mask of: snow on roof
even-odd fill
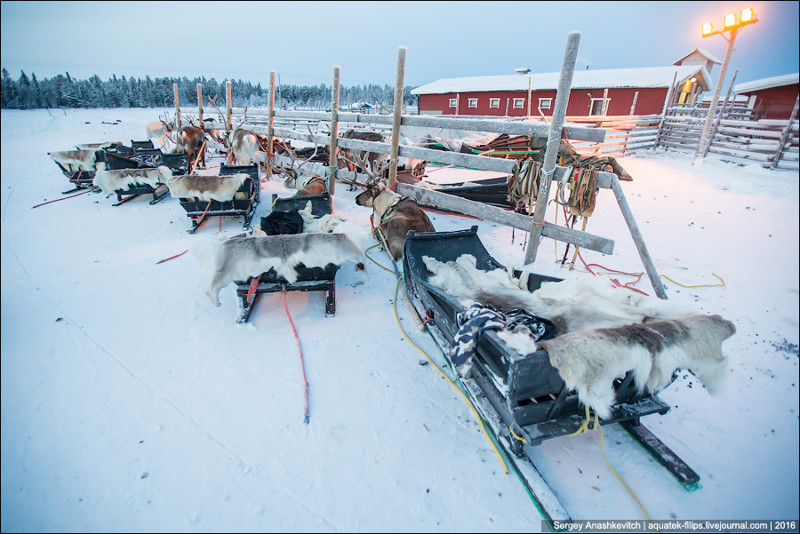
[[[704,78],[706,88],[710,88],[712,84],[707,71],[703,65],[685,65],[679,66],[593,70],[578,70],[573,73],[572,89],[582,89],[623,87],[649,88],[660,87],[668,87],[672,84],[676,71],[678,83],[699,74]],[[533,73],[528,76],[515,74],[511,75],[482,76],[440,79],[412,90],[411,94],[440,94],[456,92],[507,91],[528,91],[528,78],[531,77],[531,90],[557,90],[560,71],[551,73]]]
[[[793,73],[784,75],[766,78],[761,79],[735,85],[733,91],[735,93],[740,93],[749,92],[776,87],[800,83],[800,73]]]
[[[721,64],[721,61],[709,51],[703,48],[695,48],[695,49],[682,57],[675,62],[675,64],[678,64],[689,56],[696,52],[704,56],[709,60],[717,64]]]

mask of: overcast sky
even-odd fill
[[[576,69],[598,69],[670,65],[697,47],[705,48],[723,60],[727,42],[720,34],[703,39],[700,34],[701,23],[711,21],[719,28],[726,13],[753,6],[760,21],[742,29],[736,40],[726,83],[738,68],[737,83],[798,71],[798,2],[359,2],[2,2],[1,63],[15,80],[21,72],[41,78],[66,73],[81,80],[96,74],[105,80],[113,74],[138,77],[187,76],[252,81],[267,86],[271,69],[278,73],[280,83],[332,85],[334,66],[341,66],[341,85],[394,84],[399,46],[407,47],[405,85],[417,86],[450,77],[512,74],[517,67],[529,67],[535,72],[559,72],[569,31],[582,33]],[[720,69],[717,65],[710,76],[715,83]]]

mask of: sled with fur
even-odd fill
[[[339,265],[331,263],[323,267],[314,267],[296,266],[297,280],[291,283],[277,274],[273,269],[256,277],[250,277],[246,280],[236,281],[236,293],[239,300],[239,314],[237,318],[237,323],[246,323],[259,294],[283,291],[325,291],[325,315],[329,317],[335,315],[336,308],[335,297],[335,276],[339,269]],[[316,218],[332,214],[330,194],[326,192],[318,195],[296,196],[280,198],[273,194],[272,212],[282,213],[302,210],[311,201],[311,214]]]
[[[243,217],[243,228],[248,229],[257,204],[260,198],[260,179],[257,165],[228,165],[222,164],[218,176],[233,176],[239,174],[244,174],[248,175],[242,182],[240,186],[229,199],[221,200],[205,200],[196,196],[188,197],[179,197],[179,202],[186,212],[188,217],[192,220],[192,226],[187,233],[194,233],[207,217],[222,216]]]
[[[576,392],[569,389],[556,368],[552,366],[547,351],[539,349],[524,355],[511,347],[493,330],[486,330],[480,335],[470,377],[462,380],[473,402],[515,464],[519,466],[526,484],[536,498],[547,519],[565,519],[565,512],[548,488],[525,450],[546,440],[568,435],[578,430],[585,418],[585,409]],[[406,239],[403,264],[405,285],[409,299],[421,321],[425,321],[433,338],[448,358],[459,328],[456,315],[465,308],[457,299],[428,282],[432,275],[422,257],[433,258],[441,262],[454,261],[463,254],[475,256],[477,268],[486,272],[505,268],[488,253],[477,235],[477,226],[470,229],[451,232],[409,233]],[[613,383],[615,400],[608,417],[600,420],[600,424],[619,423],[688,489],[696,488],[700,477],[643,425],[640,419],[646,415],[667,413],[670,407],[655,395],[636,387],[632,371]],[[556,278],[532,274],[528,278],[528,291],[533,292],[545,282],[558,282]]]

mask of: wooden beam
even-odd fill
[[[338,170],[337,144],[338,130],[338,112],[340,96],[340,74],[341,68],[337,65],[334,69],[332,92],[332,98],[330,127],[329,164],[329,171],[325,174],[327,183],[328,191],[331,197],[335,194],[335,174]]]
[[[418,202],[471,216],[526,231],[530,231],[532,217],[501,208],[438,191],[403,183],[397,183],[396,190],[399,194],[415,198]],[[541,232],[543,236],[606,254],[613,253],[614,241],[606,238],[583,232],[566,227],[545,222]]]
[[[402,111],[403,89],[407,47],[401,46],[398,50],[397,64],[396,69],[396,82],[394,96],[394,104],[392,128],[390,160],[389,173],[387,183],[387,187],[391,190],[395,189],[397,174],[398,157]]]
[[[539,183],[539,189],[535,206],[533,220],[530,227],[530,238],[526,250],[524,264],[532,264],[535,260],[540,237],[545,224],[544,220],[549,196],[550,187],[562,134],[562,128],[565,115],[581,37],[581,32],[570,32],[568,35],[553,113],[550,124],[544,161],[542,166]]]
[[[179,100],[178,84],[173,82],[174,102],[176,113],[176,128],[181,128],[181,118]]]
[[[275,97],[275,85],[276,71],[270,71],[269,101],[268,108],[267,144],[267,150],[270,155],[274,153],[274,145],[273,141],[274,133],[274,119]],[[271,169],[268,168],[271,174]],[[270,158],[273,156],[267,156]]]

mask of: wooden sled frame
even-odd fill
[[[325,291],[326,295],[325,304],[325,312],[326,318],[335,315],[336,308],[335,299],[335,276],[340,266],[333,264],[329,264],[324,267],[295,267],[299,277],[295,282],[289,283],[282,277],[277,275],[273,269],[255,277],[250,277],[245,281],[236,281],[236,291],[239,302],[239,313],[236,322],[242,324],[247,322],[257,299],[260,294],[282,291]],[[332,214],[330,195],[326,192],[318,195],[302,196],[294,196],[280,199],[274,194],[272,212],[286,212],[304,209],[310,200],[312,207],[311,214],[317,217]]]
[[[224,164],[220,166],[219,176],[233,175],[239,173],[244,173],[249,175],[236,193],[246,193],[246,198],[240,199],[234,198],[227,201],[219,201],[215,200],[207,201],[200,200],[196,197],[179,199],[181,205],[186,211],[192,222],[192,227],[186,232],[194,234],[206,218],[213,216],[243,216],[243,229],[248,229],[257,204],[260,198],[260,181],[258,168],[257,164],[249,165],[234,166]]]
[[[523,356],[506,345],[494,331],[486,331],[480,336],[473,364],[472,377],[460,379],[475,406],[523,476],[524,482],[535,497],[547,520],[569,518],[528,455],[526,449],[545,440],[568,435],[577,431],[585,419],[585,408],[574,391],[568,391],[557,370],[551,366],[546,351],[540,350]],[[409,232],[406,238],[403,263],[405,285],[409,299],[420,320],[425,322],[432,336],[447,358],[457,330],[456,314],[464,308],[457,300],[427,282],[430,273],[422,261],[422,256],[430,256],[442,262],[455,260],[462,254],[470,254],[476,257],[478,268],[487,271],[504,267],[491,257],[477,236],[477,226],[468,230],[424,233]],[[651,393],[639,393],[630,372],[614,382],[616,400],[609,418],[600,421],[601,426],[617,422],[688,490],[699,488],[699,476],[641,423],[640,418],[652,414],[665,414],[671,408]],[[530,274],[528,290],[535,291],[546,281],[559,281],[555,278]]]

